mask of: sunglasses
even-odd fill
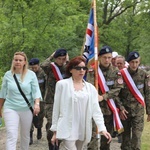
[[[77,67],[73,67],[73,69],[79,70],[83,69],[84,70],[88,70],[88,68],[84,66],[85,67],[75,66]]]

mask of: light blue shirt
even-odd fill
[[[12,71],[7,71],[4,76],[2,84],[2,87],[0,93],[0,98],[1,98],[5,99],[4,106],[4,110],[5,108],[10,109],[12,109],[18,111],[24,111],[29,110],[29,108],[26,102],[20,93],[20,92],[15,81],[12,73],[10,72]],[[36,98],[40,98],[41,100],[41,93],[39,87],[38,81],[36,76],[34,72],[30,70],[28,70],[22,82],[21,79],[21,74],[16,74],[18,81],[22,90],[26,96],[28,100],[31,104],[33,107],[34,101]]]

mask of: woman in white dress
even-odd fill
[[[68,74],[69,78],[67,79],[61,80],[57,82],[56,87],[54,99],[54,103],[52,121],[52,125],[50,129],[54,133],[52,138],[51,140],[52,144],[58,144],[58,139],[62,140],[62,144],[64,149],[67,150],[82,150],[84,146],[88,144],[90,142],[92,133],[92,118],[93,118],[98,128],[99,133],[103,134],[108,140],[108,144],[111,140],[111,137],[109,133],[108,133],[104,124],[103,114],[102,113],[98,103],[98,93],[94,86],[91,84],[85,81],[83,78],[87,70],[87,68],[85,65],[85,59],[80,56],[73,58],[68,64],[66,70],[67,75]]]

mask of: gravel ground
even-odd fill
[[[44,125],[43,129],[42,128],[43,132],[42,130],[43,135],[42,138],[43,139],[37,140],[36,135],[36,129],[34,130],[34,134],[33,143],[29,148],[29,150],[48,150],[48,147],[46,137],[46,131],[44,127],[46,126]],[[6,136],[5,128],[0,128],[0,150],[5,150],[5,146]],[[117,138],[113,138],[112,142],[111,143],[111,150],[120,150],[120,145],[117,141]],[[17,148],[16,150],[19,150],[19,141],[18,139]],[[44,123],[45,125],[46,120],[45,122],[44,120]]]

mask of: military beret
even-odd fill
[[[60,49],[56,50],[56,51],[54,55],[54,58],[56,58],[60,56],[66,56],[67,52],[65,49]]]
[[[29,65],[35,65],[39,64],[39,59],[37,58],[33,58],[29,61]]]
[[[134,51],[132,52],[130,52],[127,58],[127,62],[131,62],[129,61],[136,59],[140,56],[138,52]]]
[[[112,51],[111,47],[107,46],[103,46],[100,50],[99,54],[98,55],[98,56],[109,53],[112,53]]]

